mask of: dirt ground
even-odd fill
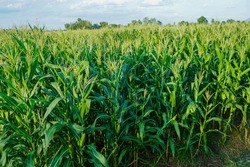
[[[158,167],[250,167],[250,135],[248,135],[248,137],[246,141],[242,139],[244,135],[234,132],[229,136],[227,141],[226,142],[223,146],[218,145],[214,145],[213,151],[214,151],[213,155],[200,155],[198,158],[191,162],[179,162],[175,160],[171,159],[166,162],[161,161],[157,166]]]

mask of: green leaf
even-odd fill
[[[180,131],[178,122],[175,120],[173,120],[171,121],[174,126],[175,130],[176,133],[180,141]]]
[[[198,94],[198,97],[203,94],[210,85],[212,83],[210,83],[204,87]]]
[[[30,98],[34,95],[37,90],[39,85],[43,79],[49,78],[53,78],[53,75],[49,74],[45,76],[44,76],[39,79],[35,85],[35,87],[34,85],[32,91],[30,91],[30,97],[29,95]]]
[[[27,49],[23,41],[22,41],[16,36],[14,35],[12,36],[18,44],[20,48],[24,50],[25,51],[27,51]]]
[[[35,59],[33,63],[31,64],[29,72],[29,76],[28,80],[30,81],[33,77],[38,66],[38,57],[37,56],[33,59]]]
[[[45,152],[46,152],[48,147],[51,140],[54,136],[54,133],[57,132],[62,129],[65,125],[64,123],[57,123],[48,128],[45,132]]]
[[[63,167],[72,167],[73,165],[72,164],[72,160],[71,159],[67,159],[67,160],[63,162]]]
[[[13,98],[9,97],[8,95],[4,93],[0,93],[0,98],[1,96],[3,100],[7,102],[6,103],[10,106],[12,106],[15,110],[16,112],[16,108],[19,112],[19,113],[23,111],[19,108],[21,107],[18,107],[18,105],[17,101]]]
[[[173,108],[176,107],[176,93],[177,92],[173,91],[170,93],[170,97],[171,105]]]
[[[42,121],[43,123],[44,121],[55,107],[56,106],[58,102],[62,100],[62,98],[58,98],[54,99],[48,107],[44,115],[44,117]]]
[[[84,89],[85,93],[83,97],[83,99],[87,99],[87,98],[89,95],[94,85],[95,80],[96,78],[95,77],[90,79],[89,79]],[[87,92],[86,90],[87,88]]]
[[[26,158],[27,163],[27,167],[34,167],[35,166],[34,163],[34,151],[30,152],[27,156],[27,160]]]
[[[69,126],[69,128],[73,133],[75,138],[80,138],[81,133],[87,128],[85,127],[83,127],[75,123],[76,124],[69,123],[68,128]]]
[[[170,137],[169,141],[169,145],[171,150],[171,152],[174,158],[175,156],[175,142],[172,137],[171,139]]]
[[[155,110],[149,109],[147,109],[144,114],[143,117],[147,117],[150,113],[154,111]]]
[[[240,73],[240,77],[241,77],[249,72],[250,72],[250,68],[247,69]]]
[[[203,147],[206,154],[210,153],[209,152],[209,150],[207,146],[207,137],[205,132],[203,135]]]
[[[81,103],[81,108],[80,113],[81,119],[84,119],[84,115],[85,117],[88,113],[90,108],[91,102],[91,100],[87,99],[83,99]]]
[[[5,166],[6,164],[7,157],[5,149],[4,151],[1,151],[1,157],[0,162],[1,166]]]
[[[145,131],[144,133],[145,129],[144,130],[145,127],[144,122],[140,122],[138,126],[139,126],[140,140],[144,141],[143,140],[144,135]]]
[[[211,118],[210,118],[205,122],[208,123],[212,121],[221,122],[223,120],[221,118],[217,117],[213,117]]]
[[[188,117],[190,113],[194,113],[196,110],[196,106],[194,102],[192,100],[192,103],[191,101],[187,107],[185,114],[183,114],[182,119],[183,120],[184,120]]]
[[[65,97],[63,94],[63,93],[58,83],[56,82],[54,82],[50,84],[54,87],[61,98],[64,99]]]
[[[125,155],[127,152],[129,148],[127,149],[123,149],[121,153],[119,155],[118,161],[118,165],[122,163],[122,160]]]
[[[56,155],[52,160],[50,164],[51,167],[57,167],[61,166],[62,159],[69,153],[69,149],[67,147],[65,148],[61,147],[56,154]],[[60,154],[59,152],[60,150]]]
[[[95,164],[96,165],[98,165],[99,167],[100,164],[104,166],[105,167],[109,167],[108,163],[105,157],[99,152],[98,152],[93,144],[89,145],[87,145],[88,150],[89,148],[89,153],[91,157],[92,157]]]
[[[20,91],[19,93],[20,89],[18,92],[18,90],[14,85],[13,87],[13,83],[7,79],[3,78],[0,79],[5,82],[8,86],[8,88],[9,88],[20,98],[21,98]]]

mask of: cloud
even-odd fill
[[[114,5],[122,5],[129,2],[132,2],[132,0],[90,0],[92,1],[88,0],[78,0],[69,4],[72,4],[70,5],[70,9],[79,9],[84,8],[95,5],[96,6]]]
[[[57,0],[54,2],[60,2],[60,3],[69,1],[67,0]]]
[[[123,10],[124,9],[128,11],[131,11],[131,9],[138,8],[136,7],[141,5],[136,1],[138,0],[95,0],[89,1],[85,0],[83,1],[78,1],[69,5],[71,10],[90,10],[92,9],[96,11],[97,12],[109,12],[118,9],[118,8]],[[134,12],[136,12],[135,10]]]
[[[159,0],[144,0],[143,3],[143,4],[148,5],[158,5],[163,1]]]
[[[17,2],[15,3],[11,3],[7,5],[7,8],[14,9],[19,9],[23,8],[26,4],[22,2]]]

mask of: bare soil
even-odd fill
[[[196,159],[188,161],[181,162],[173,159],[165,160],[160,161],[157,167],[250,167],[250,135],[248,135],[248,137],[246,141],[242,140],[244,135],[239,133],[240,132],[234,132],[229,136],[227,141],[223,144],[219,143],[219,139],[215,139],[215,144],[211,146],[214,153],[209,155],[199,155]]]

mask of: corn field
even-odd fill
[[[0,162],[1,166],[45,166],[49,167],[70,166],[103,166],[107,167],[126,166],[140,166],[145,165],[156,166],[161,159],[186,157],[195,158],[198,154],[214,152],[210,145],[218,135],[221,143],[225,142],[229,133],[234,130],[242,131],[242,137],[247,143],[249,139],[250,119],[250,27],[249,23],[224,24],[177,26],[151,26],[111,28],[96,30],[62,31],[51,31],[28,29],[0,30]]]

